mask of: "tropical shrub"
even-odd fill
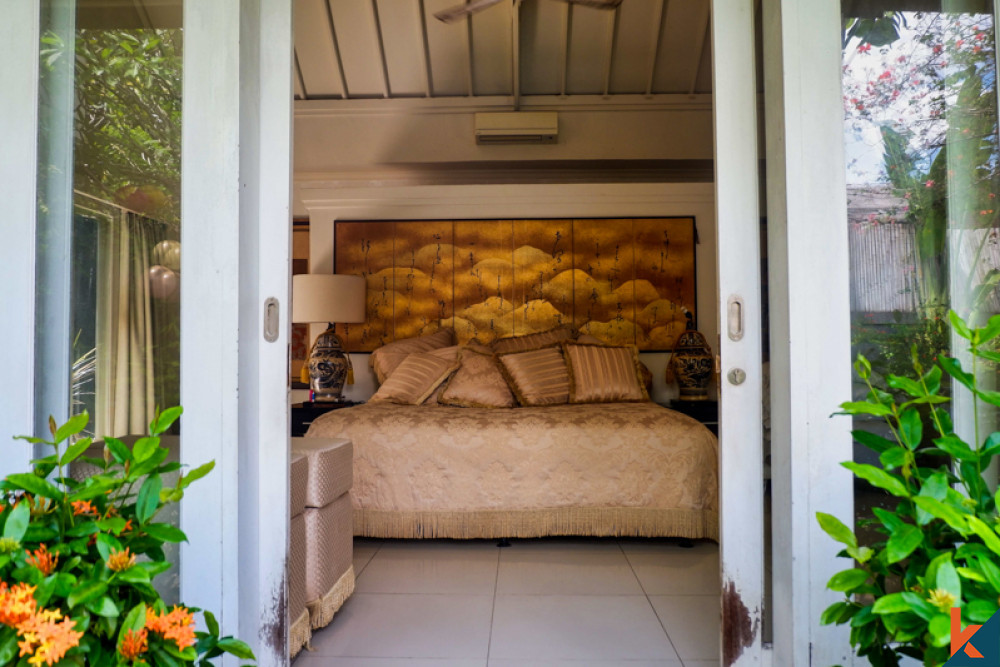
[[[165,559],[163,545],[187,540],[183,532],[173,525],[155,520],[164,506],[181,500],[188,485],[212,471],[213,462],[180,474],[175,487],[164,486],[163,475],[181,469],[180,463],[166,461],[168,450],[160,445],[160,437],[182,413],[178,406],[159,413],[150,425],[150,436],[138,439],[131,448],[116,438],[107,438],[104,459],[85,457],[91,438],[75,439],[89,421],[86,411],[59,427],[50,419],[51,440],[24,437],[28,442],[53,448],[53,453],[32,461],[33,471],[8,475],[0,484],[0,665],[119,665],[128,663],[170,667],[197,662],[202,664],[226,652],[247,660],[255,658],[246,644],[231,637],[219,637],[219,626],[210,611],[202,612],[207,631],[197,631],[193,614],[201,610],[179,606],[168,611],[152,581],[173,566]],[[74,480],[66,470],[73,461],[85,461],[99,468],[98,473],[83,481]]]
[[[982,473],[1000,450],[1000,431],[982,437],[977,428],[971,443],[956,434],[946,404],[950,399],[939,394],[944,373],[971,392],[976,415],[986,404],[1000,407],[1000,392],[982,389],[976,375],[984,362],[1000,362],[1000,354],[983,348],[1000,335],[1000,315],[992,317],[983,328],[971,328],[953,312],[948,313],[953,331],[969,343],[973,368],[967,372],[955,358],[940,356],[928,371],[913,352],[913,377],[887,375],[884,389],[873,384],[871,364],[860,354],[854,368],[869,389],[866,400],[841,404],[842,414],[883,417],[893,437],[889,438],[864,430],[853,430],[854,439],[877,453],[882,467],[851,462],[841,464],[858,477],[895,497],[894,509],[873,508],[873,516],[860,522],[880,535],[874,543],[863,545],[853,530],[829,514],[816,513],[822,529],[844,547],[838,555],[855,560],[854,566],[833,576],[826,586],[847,596],[822,612],[822,624],[850,624],[850,644],[876,666],[898,665],[901,655],[920,659],[927,665],[942,665],[950,656],[950,609],[961,608],[962,625],[985,623],[1000,607],[1000,537],[997,511],[1000,495],[991,494]]]

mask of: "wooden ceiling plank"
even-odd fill
[[[377,0],[379,31],[382,39],[381,45],[385,60],[390,98],[424,96],[426,92],[423,43],[417,27],[421,19],[418,5],[412,2],[396,0]]]
[[[561,26],[560,45],[561,55],[561,68],[560,95],[565,96],[567,93],[567,76],[569,60],[569,36],[571,28],[573,6],[569,3],[566,3],[563,9],[563,18]]]
[[[377,36],[378,29],[370,0],[329,0],[328,5],[330,9],[335,32],[336,44],[348,91],[351,97],[381,97],[386,93],[387,82],[383,74],[382,55]]]
[[[655,19],[652,24],[653,34],[652,47],[649,52],[649,58],[647,68],[648,74],[645,95],[650,96],[652,91],[659,51],[662,40],[663,17],[664,17],[666,6],[668,0],[659,0],[656,10]]]
[[[370,0],[369,5],[369,16],[376,49],[379,55],[379,59],[383,98],[391,98],[391,92],[388,75],[388,71],[380,21],[377,4],[377,0]]]
[[[510,21],[511,3],[506,2],[474,15],[470,19],[474,92],[475,97],[498,95],[510,95],[512,90],[510,61],[511,57],[511,40]]]
[[[472,16],[470,15],[465,18],[466,28],[465,34],[466,38],[467,68],[467,85],[468,89],[467,94],[470,98],[475,95],[474,73],[473,29],[472,31]],[[465,1],[468,5],[468,0]]]
[[[688,88],[688,94],[694,94],[697,85],[698,77],[703,61],[703,54],[705,42],[710,30],[710,3],[706,0],[703,4],[703,8],[702,29],[697,44],[695,52],[698,56],[693,60],[694,64],[690,77],[690,84]]]
[[[512,60],[511,58],[512,80],[513,108],[516,112],[520,106],[520,97],[521,93],[520,86],[520,14],[521,0],[514,0],[512,9],[511,28]]]
[[[308,99],[328,98],[342,98],[346,97],[343,78],[337,75],[339,65],[332,35],[332,25],[326,0],[295,0],[294,11],[295,49],[304,90]]]
[[[432,98],[433,90],[427,29],[425,5],[423,0],[416,0],[418,5],[419,13],[419,30],[423,52],[423,56],[425,93],[425,97]]]
[[[608,12],[607,28],[605,44],[604,79],[603,95],[607,97],[610,91],[612,63],[615,48],[616,28],[618,13],[617,7]]]
[[[294,75],[293,79],[294,85],[294,95],[295,99],[308,99],[304,80],[302,76],[301,69],[299,63],[298,53],[293,48],[293,59]]]
[[[343,99],[349,99],[350,95],[347,83],[342,57],[336,32],[330,0],[326,0],[326,4],[329,27],[337,69],[337,71],[343,92]]]

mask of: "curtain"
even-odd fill
[[[166,237],[164,224],[120,209],[102,225],[99,241],[96,332],[95,433],[99,436],[120,436],[128,434],[145,434],[158,406],[158,398],[164,398],[163,368],[168,362],[158,359],[158,350],[170,346],[171,331],[164,331],[163,320],[176,322],[171,316],[178,307],[167,298],[154,298],[150,284],[153,248]]]

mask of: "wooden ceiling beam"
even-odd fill
[[[645,92],[646,96],[651,96],[654,83],[657,64],[663,32],[663,18],[666,12],[667,6],[667,0],[660,0],[656,7],[652,24],[652,47],[650,50],[647,66],[647,82]]]

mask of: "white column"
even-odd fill
[[[841,83],[841,21],[838,2],[802,3],[798,0],[764,0],[764,28],[767,156],[768,248],[770,298],[774,602],[775,664],[804,665],[851,664],[847,627],[819,625],[820,612],[843,595],[824,590],[831,575],[851,564],[834,556],[840,548],[819,529],[814,513],[824,511],[853,526],[853,489],[851,475],[838,464],[852,458],[850,418],[829,418],[839,404],[851,397],[849,272]]]
[[[31,455],[30,446],[10,441],[14,435],[32,434],[33,422],[35,282],[36,158],[38,83],[39,0],[0,0],[0,44],[4,45],[4,56],[0,61],[0,91],[18,91],[5,96],[0,108],[0,201],[0,229],[3,239],[0,249],[0,285],[4,286],[2,300],[5,323],[0,329],[0,398],[0,474],[27,470]]]

